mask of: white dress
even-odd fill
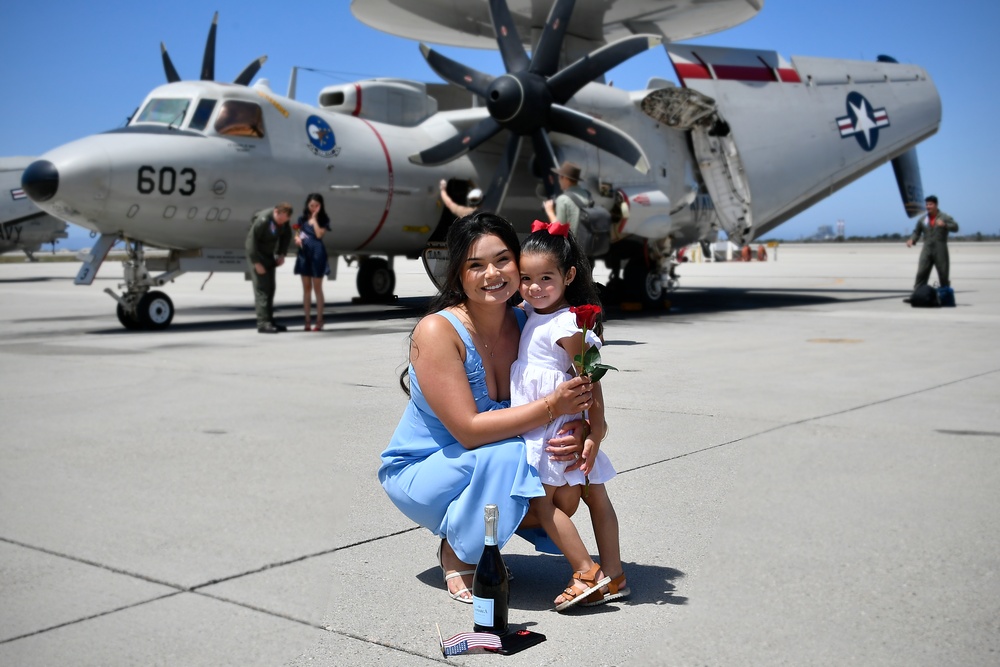
[[[539,314],[526,302],[524,307],[529,316],[521,334],[518,357],[511,369],[511,406],[526,404],[552,393],[559,384],[573,377],[571,355],[556,343],[560,340],[579,332],[575,316],[568,307],[549,314]],[[545,450],[548,440],[554,436],[564,423],[577,419],[580,415],[565,415],[556,418],[553,423],[536,428],[523,435],[526,445],[528,463],[537,469],[542,483],[550,486],[581,485],[585,483],[585,476],[579,469],[568,472],[564,470],[571,462],[552,461]],[[589,476],[591,483],[605,483],[617,475],[609,459],[603,451],[599,451],[597,459]],[[600,347],[601,342],[592,330],[587,332],[587,343]]]

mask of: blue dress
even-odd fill
[[[298,233],[302,239],[302,244],[298,251],[294,272],[297,275],[316,277],[322,277],[329,274],[330,270],[327,251],[322,240],[317,237],[312,225],[310,225],[307,217],[301,217],[298,222],[299,226]],[[320,224],[325,230],[330,231],[330,225],[328,221]]]
[[[499,509],[498,543],[501,547],[509,540],[527,512],[530,498],[544,496],[544,491],[535,469],[528,464],[523,438],[515,437],[467,450],[452,436],[427,404],[411,364],[409,371],[411,398],[387,449],[381,455],[382,464],[378,474],[383,487],[395,505],[409,518],[441,538],[446,538],[461,561],[472,564],[477,563],[484,547],[485,528],[483,510],[486,504],[496,504]],[[465,369],[479,413],[509,407],[509,402],[496,402],[488,396],[485,368],[468,331],[451,312],[441,311],[436,314],[447,319],[459,333],[466,347]],[[523,311],[515,309],[519,327],[523,327],[525,317]]]

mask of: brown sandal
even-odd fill
[[[606,576],[600,580],[596,580],[597,574],[600,570],[600,564],[595,564],[589,571],[585,573],[581,571],[574,573],[574,578],[560,595],[568,599],[556,606],[556,611],[562,611],[571,607],[587,599],[590,595],[604,586],[610,584],[611,578]],[[582,581],[585,588],[581,589],[581,585],[576,580]]]
[[[630,590],[627,586],[627,582],[624,573],[623,573],[612,579],[607,585],[607,592],[600,590],[588,596],[587,600],[581,603],[581,606],[595,606],[626,597],[630,595]]]

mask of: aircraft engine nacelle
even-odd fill
[[[618,189],[618,199],[620,200],[621,218],[617,228],[619,235],[623,236],[631,234],[648,239],[661,239],[667,236],[671,227],[670,201],[666,194],[659,190],[641,186]]]
[[[402,127],[415,127],[438,111],[438,102],[428,94],[425,83],[401,79],[380,78],[326,87],[319,94],[319,105],[326,110]]]

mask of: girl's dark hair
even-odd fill
[[[555,235],[544,229],[533,233],[526,239],[521,249],[521,254],[545,254],[555,259],[563,274],[567,274],[572,267],[576,267],[576,275],[573,281],[566,287],[565,294],[566,301],[572,306],[591,304],[600,306],[601,302],[593,279],[590,261],[584,253],[572,233],[567,236]]]
[[[448,262],[443,284],[438,292],[429,303],[428,314],[461,304],[467,299],[462,284],[462,277],[466,261],[473,244],[483,236],[492,235],[497,236],[512,252],[515,262],[519,260],[521,252],[521,246],[515,230],[507,220],[497,214],[485,211],[478,211],[454,221],[449,228],[446,236],[448,255]],[[408,364],[399,375],[399,383],[404,392],[409,396],[408,377]],[[409,338],[412,344],[412,330]]]
[[[330,219],[325,210],[325,204],[323,196],[317,192],[308,194],[303,207],[303,213],[299,221],[304,224],[308,221],[311,216],[308,206],[311,201],[316,201],[320,204],[320,208],[317,214],[317,220],[320,225],[329,229]]]

